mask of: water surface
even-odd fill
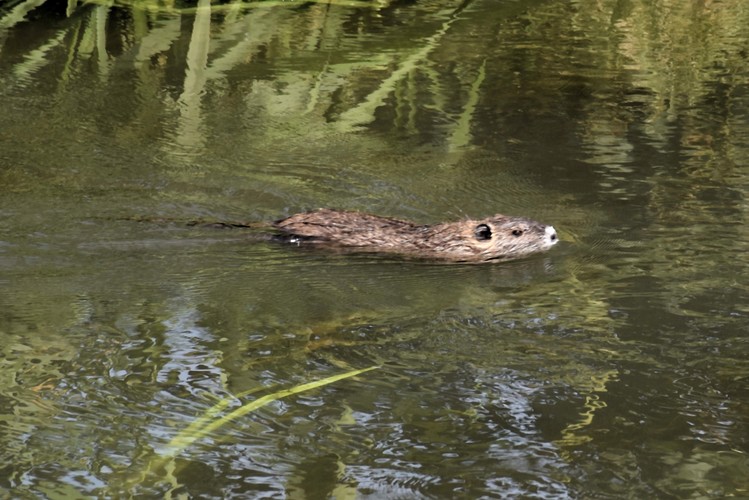
[[[740,2],[544,1],[314,2],[55,2],[30,0],[5,3],[0,12],[0,472],[0,488],[17,498],[153,496],[307,498],[716,498],[749,496],[749,289],[747,282],[749,9]],[[443,265],[388,257],[312,252],[264,241],[253,231],[188,227],[182,220],[269,221],[316,206],[353,209],[428,222],[504,213],[527,216],[555,225],[564,241],[547,254],[497,265]],[[223,399],[230,410],[285,389],[369,366],[374,370],[273,402],[222,425],[174,453],[169,443]]]

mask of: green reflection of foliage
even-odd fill
[[[269,93],[264,92],[259,78],[253,85],[246,105],[263,107],[270,115],[285,114],[287,124],[299,118],[299,127],[306,127],[334,111],[336,130],[350,132],[374,122],[377,110],[395,100],[395,125],[413,133],[424,110],[441,114],[446,147],[454,152],[470,144],[475,116],[491,95],[502,106],[512,105],[516,74],[527,96],[544,94],[572,76],[591,87],[593,93],[607,91],[603,84],[594,80],[591,68],[627,79],[626,86],[641,89],[629,104],[637,105],[650,114],[647,127],[654,140],[665,144],[668,124],[678,112],[711,92],[705,82],[714,77],[710,64],[723,65],[729,93],[736,87],[743,62],[741,51],[723,50],[725,45],[746,35],[747,9],[735,1],[719,9],[695,4],[631,2],[625,10],[605,3],[588,9],[583,1],[565,23],[550,23],[548,18],[564,19],[564,3],[540,8],[529,2],[522,16],[525,23],[507,23],[499,33],[496,25],[516,13],[506,6],[492,10],[481,2],[467,1],[457,7],[448,1],[434,7],[447,14],[440,23],[426,22],[407,43],[386,40],[379,50],[330,58],[324,50],[308,51],[350,36],[347,26],[365,11],[385,12],[390,2],[303,2],[307,10],[300,16],[292,11],[301,2],[199,2],[198,7],[171,1],[99,0],[80,3],[70,0],[67,11],[78,14],[83,24],[51,32],[12,69],[23,78],[54,62],[53,50],[68,51],[67,71],[95,53],[102,77],[110,66],[131,61],[130,48],[136,52],[136,66],[171,55],[166,53],[180,35],[169,21],[195,15],[195,25],[186,60],[170,62],[187,64],[184,93],[178,100],[184,143],[204,143],[205,118],[199,109],[206,104],[206,94],[233,71],[239,70],[262,48],[272,47],[274,64],[294,59],[300,49],[305,50],[304,67],[274,75],[277,83]],[[627,158],[630,150],[621,142],[623,113],[604,108],[583,110],[582,138],[598,160]],[[30,0],[18,3],[0,15],[0,33],[17,25],[45,1]],[[568,44],[571,53],[560,69],[561,78],[530,80],[536,72],[559,59],[558,44]],[[149,72],[141,67],[143,96],[159,96],[159,65],[152,64]],[[127,41],[122,56],[107,51],[106,40],[121,37]],[[123,27],[106,21],[116,8],[131,11]],[[702,130],[687,130],[684,141],[712,141],[711,134]],[[450,38],[465,37],[460,55],[451,52]],[[527,54],[509,42],[522,37],[534,50]],[[589,60],[588,67],[568,75],[567,65]],[[565,37],[570,30],[580,33],[583,42],[571,45]],[[517,71],[508,61],[524,57],[522,71]],[[444,85],[451,78],[459,82],[464,92]],[[691,129],[700,127],[692,113],[687,113]],[[96,14],[87,20],[87,4],[94,4]],[[494,97],[497,81],[508,88]],[[143,101],[143,113],[153,101]],[[267,15],[254,15],[259,6]],[[478,17],[494,17],[490,23]],[[403,16],[403,25],[412,20]],[[167,109],[175,103],[163,102]]]
[[[361,8],[373,7],[381,7],[383,2],[376,0],[306,0],[302,1],[288,0],[263,0],[259,1],[235,1],[228,3],[210,2],[210,11],[215,12],[221,12],[261,8],[286,7],[293,7],[305,4],[318,3],[328,5],[336,5]],[[208,7],[204,6],[188,6],[172,0],[84,0],[80,3],[125,7],[157,13],[192,14]],[[69,1],[75,4],[74,0]]]

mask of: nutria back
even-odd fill
[[[481,220],[468,220],[432,225],[418,225],[407,221],[357,212],[321,209],[315,211],[300,213],[274,223],[273,227],[285,235],[285,239],[299,245],[309,245],[333,247],[366,252],[385,252],[421,258],[461,262],[478,262],[515,259],[547,250],[559,241],[554,227],[525,218],[497,215]]]

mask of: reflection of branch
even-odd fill
[[[96,8],[96,42],[98,61],[98,66],[99,74],[102,80],[105,80],[109,70],[108,57],[106,50],[106,25],[110,7],[106,5],[101,5]]]
[[[468,99],[462,112],[452,133],[447,139],[448,148],[451,153],[465,148],[470,142],[472,137],[471,132],[471,122],[480,97],[480,92],[481,86],[485,79],[486,73],[486,60],[484,60],[472,85],[469,90]]]
[[[56,37],[50,39],[43,45],[27,54],[23,63],[20,63],[14,67],[14,73],[18,79],[22,81],[28,78],[43,66],[50,63],[50,61],[47,55],[51,50],[59,46],[62,43],[67,31],[61,30]]]
[[[423,47],[405,59],[400,65],[376,90],[369,94],[361,104],[349,109],[341,114],[336,126],[342,131],[352,131],[364,125],[374,121],[374,114],[377,108],[383,105],[385,100],[390,93],[394,91],[397,83],[410,72],[416,69],[419,63],[427,57],[431,51],[435,49],[443,36],[447,33],[452,23],[459,18],[455,15],[443,23],[441,28],[434,34],[425,40]]]
[[[205,71],[207,64],[210,35],[210,19],[211,13],[210,4],[210,0],[199,0],[199,7],[206,7],[203,9],[199,9],[194,20],[193,29],[187,56],[187,68],[184,85],[184,89],[180,99],[185,101],[189,101],[193,98],[200,95],[205,85],[206,78]]]
[[[272,27],[282,25],[283,21],[268,11],[256,11],[243,16],[235,21],[225,24],[225,28],[222,34],[225,39],[230,39],[236,36],[241,36],[238,41],[221,55],[212,59],[211,65],[206,71],[206,79],[215,80],[220,78],[246,60],[248,56],[260,45],[271,38],[276,31]]]
[[[160,22],[160,25],[153,28],[140,39],[138,50],[135,57],[136,64],[149,61],[151,57],[167,50],[181,34],[181,21],[177,18],[173,18],[168,20]]]
[[[200,134],[201,108],[201,98],[206,82],[206,70],[210,37],[211,9],[210,0],[199,0],[198,7],[194,20],[193,29],[187,56],[187,67],[185,77],[183,93],[179,96],[180,119],[178,130],[177,141],[180,145],[194,147],[201,145],[204,141]]]
[[[53,49],[61,44],[66,33],[64,30],[61,30],[56,37],[50,39],[38,48],[28,53],[24,62],[19,64],[14,67],[14,73],[21,80],[28,78],[31,74],[35,72],[43,66],[48,63],[47,54]],[[17,5],[11,10],[4,17],[0,18],[0,49],[2,48],[6,33],[17,24],[23,22],[29,12],[43,4],[47,0],[28,0]]]
[[[6,15],[0,19],[0,31],[4,31],[25,20],[26,14],[37,7],[43,4],[46,0],[28,0],[21,3],[16,6]]]
[[[69,17],[74,13],[76,8],[77,8],[78,0],[67,0],[66,16]]]

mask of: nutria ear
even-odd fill
[[[477,240],[487,240],[491,239],[492,235],[492,231],[490,227],[486,224],[480,224],[475,227],[474,234]]]

